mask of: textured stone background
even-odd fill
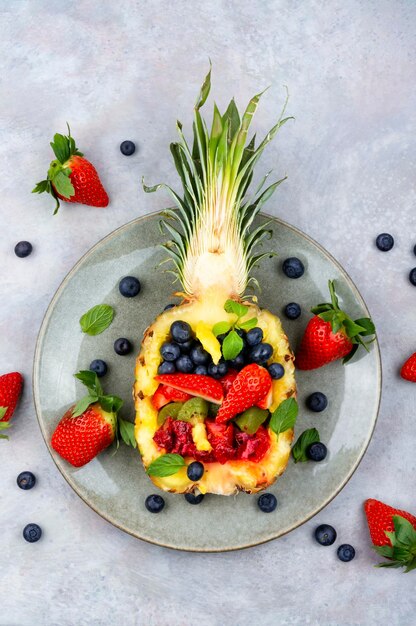
[[[377,558],[370,549],[361,504],[370,495],[415,510],[415,461],[414,444],[415,388],[396,376],[401,359],[416,348],[416,291],[406,279],[410,268],[416,265],[411,249],[416,242],[415,195],[415,2],[401,0],[185,2],[12,1],[0,3],[1,302],[0,313],[0,371],[21,370],[27,381],[23,401],[15,420],[12,441],[0,444],[0,567],[2,583],[0,622],[1,626],[97,626],[115,624],[148,626],[299,625],[336,626],[385,623],[402,626],[415,621],[414,575],[372,568]],[[264,156],[261,167],[290,175],[267,209],[308,232],[340,260],[360,288],[378,327],[384,366],[384,392],[378,425],[367,455],[347,487],[318,517],[281,540],[239,553],[204,555],[177,553],[142,543],[120,532],[98,517],[71,491],[49,457],[36,422],[30,389],[31,367],[36,336],[45,309],[58,284],[80,256],[116,226],[164,205],[163,194],[145,198],[138,183],[143,173],[153,181],[176,179],[167,148],[174,135],[175,117],[189,123],[194,100],[210,56],[214,65],[213,90],[221,108],[232,94],[242,105],[254,93],[269,84],[256,125],[261,134],[273,124],[287,84],[291,94],[289,110],[296,117]],[[48,141],[54,131],[63,131],[66,119],[98,169],[113,201],[105,211],[80,206],[66,207],[53,219],[50,200],[29,194],[34,182],[42,177],[50,156]],[[349,541],[357,547],[356,561],[341,564],[329,548],[326,552],[310,539],[316,523],[334,523],[341,541]],[[21,540],[21,528],[29,521],[38,521],[44,529],[44,540],[32,546]],[[27,494],[17,489],[14,478],[23,469],[32,469],[40,479],[37,488]],[[386,230],[395,234],[397,246],[388,254],[378,253],[373,244],[374,235]],[[13,256],[13,245],[26,238],[36,246],[33,255],[24,261]],[[130,160],[121,156],[117,146],[125,137],[137,141],[139,151]]]

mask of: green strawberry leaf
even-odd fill
[[[53,181],[53,185],[58,193],[62,196],[66,198],[70,198],[70,197],[75,195],[75,190],[73,185],[68,175],[63,171],[59,171],[54,175],[52,179]]]
[[[364,336],[371,335],[375,334],[376,330],[374,324],[370,318],[361,318],[356,320],[355,319],[355,323],[364,329],[364,330],[359,333],[360,335]]]
[[[254,317],[242,322],[238,322],[237,326],[241,329],[248,330],[252,329],[252,328],[256,327],[258,320],[258,319]]]
[[[134,424],[128,421],[119,418],[118,420],[119,432],[122,439],[125,444],[136,448],[137,444],[135,437],[134,430]]]
[[[110,306],[106,304],[101,304],[93,307],[82,316],[79,321],[80,321],[81,328],[84,333],[94,336],[99,334],[108,328],[112,321],[114,316],[114,309]]]
[[[151,476],[164,477],[172,475],[176,473],[183,467],[186,465],[184,459],[181,455],[172,453],[162,455],[156,459],[151,463],[147,469],[147,474]]]
[[[298,404],[294,398],[289,398],[281,402],[272,414],[270,421],[270,428],[275,432],[277,436],[281,433],[294,427],[298,413]]]
[[[222,321],[224,322],[219,322],[214,325],[212,329],[213,334],[216,336],[226,333],[231,329],[231,324],[227,321]]]
[[[32,191],[32,193],[42,193],[46,191],[50,192],[49,191],[50,185],[50,181],[48,180],[43,180],[36,184],[35,188]]]
[[[65,163],[69,159],[70,155],[70,146],[68,138],[62,134],[56,133],[53,140],[50,144],[54,153],[56,157],[61,164]]]
[[[311,443],[319,442],[320,440],[319,432],[315,428],[311,428],[304,431],[299,437],[292,449],[292,455],[294,459],[295,463],[300,462],[304,462],[308,461],[306,454],[306,450]]]
[[[344,365],[348,363],[353,357],[357,351],[359,347],[359,343],[355,343],[352,348],[350,352],[343,358],[342,362]]]
[[[78,401],[74,408],[72,413],[72,417],[75,418],[83,414],[87,409],[90,405],[98,401],[98,396],[94,395],[86,395]]]
[[[392,558],[393,554],[393,549],[392,547],[387,545],[380,546],[372,545],[373,549],[381,556],[385,557],[386,558]]]
[[[88,389],[91,395],[99,396],[103,395],[103,391],[98,377],[96,373],[90,370],[82,370],[76,374],[75,373],[75,377],[83,383]]]
[[[0,406],[0,421],[4,417],[8,409],[8,407],[6,407]]]
[[[248,307],[240,303],[230,299],[225,302],[224,308],[227,313],[231,313],[235,314],[239,318],[244,316],[248,311]]]
[[[400,542],[401,545],[415,548],[415,557],[416,555],[416,530],[413,526],[408,520],[403,517],[399,515],[394,515],[392,517],[395,530],[395,539],[393,545],[396,545]]]
[[[343,322],[344,327],[346,330],[348,337],[351,338],[355,337],[363,332],[366,332],[366,329],[348,318],[346,318]]]
[[[121,408],[123,404],[123,400],[117,396],[107,395],[101,395],[98,397],[98,401],[103,410],[110,413],[117,413]]]
[[[232,360],[240,353],[244,346],[242,338],[238,334],[234,329],[227,334],[222,344],[222,354],[226,360]]]

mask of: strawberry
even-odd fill
[[[256,404],[257,407],[263,409],[269,409],[272,403],[273,397],[273,392],[272,385],[269,390],[265,396],[258,402]]]
[[[68,135],[55,134],[54,141],[50,144],[56,157],[50,164],[46,180],[37,183],[32,193],[49,193],[56,199],[55,215],[60,207],[59,199],[72,203],[79,203],[99,207],[104,207],[108,205],[109,199],[96,170],[77,148],[74,140],[71,136],[68,125]]]
[[[409,357],[403,365],[401,369],[400,374],[402,378],[411,382],[416,382],[416,352]]]
[[[379,564],[380,567],[406,567],[405,573],[416,568],[416,517],[405,511],[394,508],[374,499],[367,499],[364,505],[364,508],[367,518],[371,538],[374,548],[378,554],[389,559],[389,561]]]
[[[170,374],[158,375],[154,378],[159,382],[190,395],[200,397],[208,401],[219,404],[223,399],[223,389],[221,383],[217,380],[205,375],[176,373],[174,374]]]
[[[223,388],[224,394],[224,396],[226,396],[231,388],[234,381],[239,372],[235,371],[237,370],[229,369],[226,375],[219,379],[219,381],[221,384]]]
[[[152,398],[152,403],[154,407],[158,410],[167,404],[171,402],[184,402],[190,399],[192,396],[184,392],[176,389],[167,385],[160,384]]]
[[[301,370],[309,370],[321,367],[335,360],[342,358],[344,364],[350,360],[361,344],[368,351],[367,344],[362,337],[371,335],[375,335],[375,328],[371,318],[361,318],[354,321],[343,311],[339,307],[339,303],[335,291],[334,281],[328,281],[331,298],[331,303],[320,304],[310,310],[315,316],[309,322],[305,330],[296,358],[296,367]]]
[[[51,445],[56,452],[75,467],[81,467],[90,461],[113,442],[119,431],[124,442],[129,445],[135,446],[134,425],[116,417],[123,403],[119,397],[115,396],[104,395],[96,373],[91,371],[81,371],[75,375],[88,389],[88,395],[83,398],[74,406],[67,411],[58,424],[52,436]]]
[[[271,387],[272,380],[270,375],[266,369],[256,364],[251,364],[244,367],[238,374],[233,383],[231,388],[219,409],[216,418],[216,423],[223,423],[233,418],[238,414],[255,405],[267,395]]]
[[[14,412],[18,402],[21,393],[23,382],[23,378],[21,374],[17,372],[13,372],[0,376],[0,430],[3,430],[9,427],[8,423]],[[9,438],[5,435],[0,434],[0,439],[7,439]]]

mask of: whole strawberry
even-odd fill
[[[311,309],[311,312],[315,314],[306,327],[296,358],[296,367],[301,370],[309,370],[321,367],[335,360],[342,358],[344,364],[350,360],[361,344],[368,351],[367,344],[371,342],[375,337],[369,342],[363,340],[364,336],[375,335],[375,328],[371,318],[361,318],[354,321],[344,312],[340,309],[338,299],[336,295],[334,281],[328,281],[331,298],[331,303],[322,303]]]
[[[13,372],[0,376],[0,431],[9,428],[9,421],[13,414],[17,405],[21,393],[23,382],[23,378],[21,374],[17,372]],[[0,434],[0,439],[8,439],[7,435]]]
[[[88,395],[83,398],[74,406],[67,411],[58,424],[52,436],[51,445],[56,452],[75,467],[83,466],[90,461],[113,442],[119,431],[123,441],[129,445],[135,446],[134,431],[133,424],[117,418],[117,414],[123,403],[121,399],[116,396],[104,395],[96,373],[88,370],[82,371],[75,375],[88,388]]]
[[[33,190],[33,193],[49,193],[56,199],[55,215],[60,207],[59,198],[65,202],[86,204],[90,206],[103,207],[107,206],[109,202],[108,196],[93,165],[89,162],[77,148],[74,140],[71,136],[68,125],[68,135],[55,134],[54,141],[50,144],[57,158],[51,162],[46,179],[38,183]]]
[[[402,378],[411,382],[416,382],[416,352],[409,357],[403,365],[401,369],[400,374]]]
[[[256,364],[251,364],[246,366],[238,373],[231,386],[224,401],[220,407],[216,416],[216,423],[223,423],[235,417],[236,415],[257,404],[268,395],[272,382],[271,376],[266,369]]]
[[[416,568],[416,517],[405,511],[394,508],[374,499],[369,499],[365,502],[364,507],[373,546],[377,553],[390,560],[379,564],[380,567],[391,567],[395,568],[404,567],[406,573]]]

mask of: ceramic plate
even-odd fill
[[[94,510],[114,525],[138,538],[167,547],[195,551],[226,551],[255,545],[278,537],[292,530],[316,514],[341,490],[357,467],[369,443],[376,421],[380,397],[381,369],[378,345],[373,343],[370,354],[356,358],[344,368],[339,362],[312,372],[297,372],[300,411],[296,427],[297,435],[305,429],[316,425],[330,453],[322,463],[289,463],[286,473],[268,490],[277,495],[278,507],[273,514],[262,514],[257,507],[257,497],[241,494],[235,497],[207,496],[199,506],[189,505],[181,495],[165,494],[166,508],[157,516],[145,510],[144,501],[155,489],[143,470],[138,452],[122,445],[115,456],[111,447],[86,466],[76,469],[57,456],[49,444],[55,426],[68,407],[84,392],[72,375],[80,369],[87,369],[94,358],[102,358],[109,364],[109,372],[102,380],[105,389],[121,396],[125,402],[122,412],[123,417],[134,420],[132,389],[135,360],[144,330],[172,298],[171,275],[164,273],[157,267],[163,255],[158,213],[135,220],[116,230],[92,248],[76,265],[61,284],[48,309],[38,337],[34,368],[34,396],[39,423],[47,445],[58,468],[76,493]],[[292,348],[296,348],[308,320],[310,306],[328,299],[327,280],[336,279],[338,292],[343,303],[355,318],[369,315],[366,305],[348,275],[324,249],[300,231],[272,217],[273,235],[269,248],[278,252],[278,257],[264,260],[257,274],[262,290],[259,299],[260,305],[281,316],[284,304],[294,301],[302,305],[302,315],[297,321],[283,320]],[[98,336],[86,336],[80,330],[79,319],[89,308],[101,302],[114,306],[116,313],[112,326]],[[123,298],[118,291],[119,280],[126,275],[135,275],[142,281],[142,292],[135,298]],[[281,271],[282,260],[289,256],[298,256],[306,267],[305,275],[296,280],[286,278]],[[328,395],[329,405],[324,413],[314,414],[307,410],[304,402],[307,395],[318,389]],[[134,343],[132,355],[118,356],[113,349],[113,342],[119,337],[127,337]],[[258,217],[259,222],[271,219],[263,215]]]

